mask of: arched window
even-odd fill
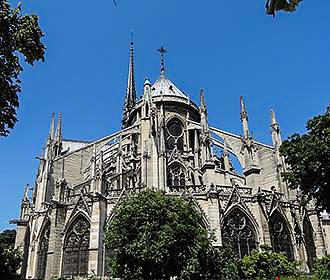
[[[237,254],[239,258],[243,258],[245,255],[249,255],[253,249],[257,248],[256,234],[253,226],[251,220],[238,208],[234,208],[225,218],[223,227],[222,232],[222,237],[224,246],[231,246],[232,248]]]
[[[271,238],[272,246],[275,252],[284,252],[287,256],[289,260],[293,260],[293,251],[292,242],[289,229],[283,217],[277,212],[276,212],[271,216],[270,223],[270,234]]]
[[[184,142],[183,141],[183,133],[184,131],[182,122],[176,118],[170,120],[167,125],[166,128],[166,149],[170,151],[174,150],[175,148],[180,151],[183,151]]]
[[[168,186],[185,186],[185,173],[183,167],[178,163],[172,163],[168,169],[167,178]]]
[[[77,276],[82,276],[87,275],[88,271],[89,246],[90,236],[90,225],[86,218],[81,216],[74,221],[67,233],[64,246],[63,259],[63,273],[62,273],[64,277]]]
[[[317,257],[316,254],[316,249],[313,236],[313,230],[310,222],[307,217],[305,217],[303,223],[303,231],[305,244],[306,248],[307,256],[307,264],[309,268],[310,271],[312,271],[313,265],[313,259]]]
[[[48,222],[44,228],[41,235],[40,240],[38,254],[37,271],[37,275],[38,279],[44,279],[45,277],[47,261],[47,255],[49,243],[50,229],[50,222]]]

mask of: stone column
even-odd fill
[[[318,258],[325,256],[325,244],[322,226],[321,225],[320,218],[319,218],[317,213],[315,213],[309,216],[309,217],[312,224],[314,230],[315,244],[316,250],[316,254]]]
[[[53,208],[51,214],[50,222],[51,222],[50,228],[49,245],[48,249],[47,258],[46,273],[45,280],[48,280],[62,276],[61,275],[62,264],[63,242],[63,232],[65,223],[66,213],[66,209],[64,204],[58,203],[54,203]]]
[[[96,275],[103,275],[103,255],[104,257],[103,251],[104,247],[103,244],[104,232],[104,225],[106,217],[106,200],[99,194],[97,192],[93,198],[92,213],[91,219],[90,238],[89,257],[88,272],[89,274],[96,273]]]
[[[218,247],[222,246],[222,241],[220,223],[220,211],[219,199],[217,195],[216,191],[210,191],[210,196],[208,200],[208,213],[210,226],[215,235],[215,239],[213,242],[213,246]]]

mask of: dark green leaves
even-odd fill
[[[303,0],[267,0],[266,5],[266,13],[271,15],[274,17],[276,12],[281,10],[287,12],[293,12],[296,10],[296,6]]]
[[[283,174],[285,179],[291,188],[299,188],[306,197],[304,200],[314,198],[320,210],[325,210],[330,211],[330,189],[329,185],[330,181],[330,105],[325,114],[317,116],[307,122],[307,133],[303,135],[295,134],[288,138],[289,140],[284,141],[280,149],[281,154],[285,157],[285,161],[289,166],[289,170]]]
[[[6,230],[0,234],[0,279],[12,279],[10,280],[20,279],[20,277],[17,273],[17,271],[20,267],[22,259],[20,251],[18,249],[14,249],[14,247],[16,232],[15,230]]]
[[[38,24],[38,17],[35,15],[26,15],[22,16],[20,13],[21,9],[19,5],[18,8],[12,10],[9,3],[5,0],[0,0],[0,136],[7,136],[9,133],[9,129],[12,129],[17,121],[16,110],[19,106],[18,94],[21,90],[20,84],[21,82],[18,78],[20,73],[23,69],[20,64],[17,52],[21,53],[25,57],[25,61],[30,64],[33,65],[35,61],[41,60],[44,61],[44,55],[45,47],[40,40],[44,35]]]
[[[145,280],[168,279],[172,276],[177,276],[181,279],[230,279],[224,277],[220,267],[227,265],[222,254],[211,246],[212,241],[207,230],[203,225],[202,217],[191,200],[167,196],[159,192],[145,191],[126,201],[120,206],[108,227],[105,238],[107,246],[113,250],[113,255],[110,260],[111,269],[113,276],[125,279]],[[236,265],[233,270],[229,264],[226,271],[234,271],[229,278],[235,280],[233,276],[238,270]]]

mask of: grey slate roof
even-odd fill
[[[175,96],[188,99],[188,97],[179,89],[174,85],[174,83],[167,79],[161,76],[153,85],[152,88],[152,96],[162,96],[160,95],[167,96]]]

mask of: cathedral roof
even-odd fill
[[[162,76],[153,84],[152,89],[152,96],[172,96],[179,97],[187,99],[189,98],[179,89],[174,85],[174,83]]]

